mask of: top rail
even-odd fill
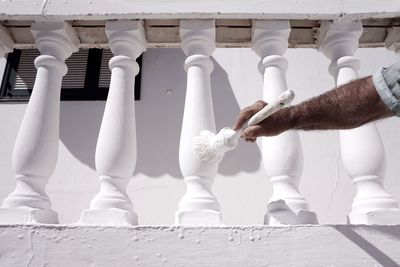
[[[380,18],[392,18],[400,16],[400,4],[398,0],[324,0],[261,0],[194,0],[189,2],[185,0],[170,0],[166,1],[156,0],[137,1],[125,0],[35,0],[31,1],[21,0],[0,1],[0,20],[12,19],[25,20],[67,20],[84,19],[88,20],[109,19],[150,19],[154,18],[163,19],[200,19],[204,18],[225,19],[282,19],[339,20],[345,18],[355,19]]]

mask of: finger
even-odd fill
[[[249,118],[260,110],[268,104],[260,100],[253,104],[253,105],[243,109],[240,112],[233,127],[234,130],[239,130],[242,126]]]
[[[248,118],[247,119],[247,115],[244,114],[240,114],[237,118],[235,123],[233,127],[233,130],[237,131],[238,130],[239,130],[246,121]]]
[[[245,138],[245,141],[251,143],[252,143],[256,142],[256,139],[258,138]]]
[[[241,129],[240,128],[255,112],[255,108],[254,105],[249,107],[248,107],[241,110],[237,119],[236,123],[234,127],[234,131],[235,130]]]
[[[262,126],[258,125],[254,125],[254,126],[247,127],[247,128],[243,130],[241,137],[244,138],[256,138],[262,136],[263,136],[264,130]]]

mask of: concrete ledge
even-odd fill
[[[180,227],[158,226],[112,227],[50,225],[1,225],[0,230],[0,266],[374,266],[378,265],[389,266],[400,266],[400,226],[386,226],[340,225],[273,227],[264,226],[232,227]]]
[[[49,1],[45,0],[25,1],[0,1],[0,19],[42,19],[46,20],[53,19],[57,20],[88,19],[120,19],[125,18],[129,19],[168,18],[225,18],[282,19],[323,19],[328,20],[349,17],[354,19],[373,18],[392,18],[400,15],[400,6],[397,0],[342,0],[332,1],[310,0],[306,1],[290,0],[246,0],[231,0],[227,1],[213,0],[194,1],[178,0],[165,1],[153,0],[139,1],[117,0],[92,0],[88,1],[74,0],[57,0]]]

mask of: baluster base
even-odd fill
[[[278,200],[276,201],[272,201],[268,204],[267,208],[268,212],[264,215],[264,224],[269,225],[275,226],[288,225],[313,224],[318,224],[318,221],[316,213],[310,211],[304,210],[294,210],[289,207],[284,200]]]
[[[137,214],[131,211],[123,210],[112,208],[108,209],[87,209],[82,212],[79,222],[79,224],[94,225],[123,226],[127,226],[138,225],[138,218]]]
[[[25,207],[19,208],[0,208],[0,224],[33,224],[37,223],[50,224],[58,224],[58,215],[54,210],[41,209]]]
[[[222,220],[222,213],[218,211],[210,210],[203,210],[199,211],[177,211],[175,214],[175,224],[180,225],[195,225],[199,226],[210,225],[220,226],[223,225]]]
[[[347,223],[350,224],[381,225],[399,225],[400,223],[400,209],[393,209],[389,210],[381,210],[366,212],[350,212],[348,216],[347,217]]]

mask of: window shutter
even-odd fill
[[[111,72],[108,65],[109,61],[113,56],[112,52],[108,49],[103,49],[101,63],[99,79],[99,83],[98,87],[101,88],[108,88],[110,83],[111,76]],[[142,55],[136,60],[139,65],[139,73],[136,75],[135,80],[135,89],[134,96],[136,101],[140,100],[141,88],[141,79]]]
[[[86,68],[92,66],[87,66],[88,52],[90,51],[87,49],[82,49],[77,52],[71,55],[65,62],[67,64],[68,70],[67,74],[63,77],[62,84],[62,89],[80,89],[84,88],[86,73]]]
[[[112,52],[108,49],[82,49],[70,56],[65,62],[69,70],[62,80],[61,100],[106,100],[111,77],[111,73],[108,66],[108,62],[113,56]],[[33,88],[37,71],[34,65],[34,61],[41,53],[35,49],[25,49],[23,50],[14,50],[14,52],[9,54],[0,90],[0,101],[28,101]],[[140,84],[141,72],[136,76],[135,87],[135,100],[140,100]],[[141,67],[141,56],[137,61]]]
[[[98,87],[101,88],[108,88],[109,86],[111,76],[111,72],[108,65],[109,61],[113,56],[112,52],[108,49],[103,49],[101,63],[100,70],[99,83]]]
[[[38,50],[30,49],[26,49],[28,50],[23,50],[21,51],[21,55],[19,60],[18,69],[16,77],[15,84],[13,89],[16,90],[22,90],[24,91],[33,89],[33,87],[36,75],[36,69],[34,65],[34,61],[36,57],[40,55],[39,51]]]
[[[68,73],[63,77],[62,84],[62,89],[79,89],[84,87],[86,72],[88,52],[87,48],[75,53],[69,58],[64,62],[67,64],[68,69]],[[31,49],[22,50],[18,68],[17,75],[15,83],[14,90],[32,90],[34,83],[36,75],[36,69],[34,65],[34,61],[36,57],[40,55],[38,50]]]

